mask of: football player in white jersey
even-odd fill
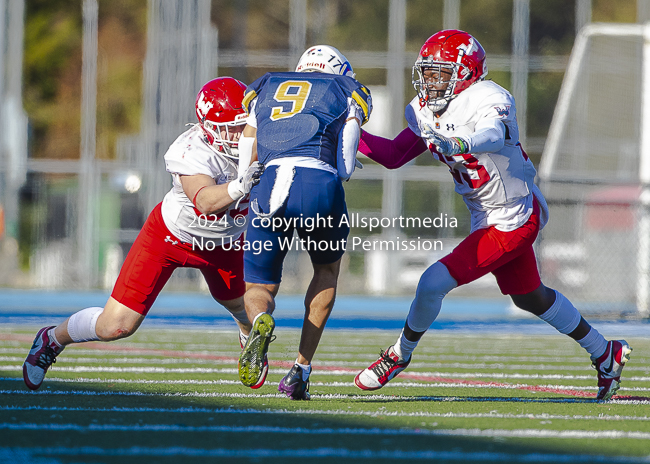
[[[242,100],[246,85],[228,76],[208,81],[198,94],[195,106],[198,122],[174,141],[165,155],[166,169],[172,175],[173,187],[150,214],[126,258],[112,293],[105,307],[91,307],[81,310],[57,326],[45,327],[39,331],[23,366],[23,375],[26,385],[34,391],[40,387],[48,369],[67,344],[91,341],[111,341],[129,336],[136,331],[174,270],[179,267],[199,268],[205,278],[212,296],[230,312],[240,329],[240,346],[245,345],[251,327],[244,308],[243,249],[235,245],[243,240],[242,234],[246,226],[247,200],[243,202],[258,176],[258,165],[254,164],[238,177],[238,141],[246,121]]]
[[[516,306],[538,316],[562,333],[574,338],[590,355],[598,377],[598,400],[609,400],[619,388],[621,371],[631,352],[629,345],[623,340],[608,341],[585,321],[570,301],[559,292],[547,287],[541,282],[532,245],[548,218],[548,208],[543,196],[534,183],[535,169],[519,142],[515,101],[508,91],[492,81],[484,80],[487,74],[484,49],[472,35],[458,30],[445,30],[432,35],[422,47],[412,71],[412,82],[418,94],[406,108],[405,115],[408,125],[394,140],[388,140],[362,131],[359,151],[391,170],[402,166],[429,149],[435,158],[447,165],[454,179],[456,192],[461,194],[471,214],[471,233],[449,254],[428,268],[422,275],[403,330],[394,345],[383,351],[379,359],[356,376],[355,385],[364,390],[378,390],[409,365],[412,353],[422,336],[439,314],[443,297],[452,289],[473,281],[488,273],[494,274],[502,293],[510,296]]]

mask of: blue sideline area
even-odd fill
[[[439,317],[434,323],[431,329],[450,330],[467,333],[478,332],[541,334],[553,334],[557,332],[546,324],[522,311],[513,309],[508,298],[492,299],[479,299],[446,297]],[[56,291],[0,289],[0,325],[31,325],[36,326],[55,325],[80,309],[91,306],[103,306],[110,293],[99,291]],[[402,330],[412,297],[339,295],[327,325],[328,329],[371,329]],[[208,295],[201,294],[162,292],[146,319],[142,327],[235,328],[235,323],[229,314]],[[274,315],[278,328],[301,328],[304,312],[302,295],[280,295],[277,299],[277,306]],[[590,322],[607,336],[631,336],[648,337],[650,325],[647,321],[604,321],[599,319]]]

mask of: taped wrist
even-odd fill
[[[251,163],[252,157],[253,148],[255,140],[255,137],[247,137],[242,135],[239,140],[238,145],[239,153],[238,178],[245,174],[247,170]]]
[[[245,194],[242,189],[242,177],[239,177],[228,184],[227,190],[229,195],[233,201],[236,201],[243,197]]]

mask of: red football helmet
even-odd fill
[[[220,77],[207,82],[198,93],[195,105],[196,114],[200,125],[204,133],[207,143],[223,155],[238,159],[238,142],[231,140],[229,127],[245,125],[247,115],[242,103],[246,86],[240,81],[231,77]],[[223,129],[227,133],[225,138],[220,135]]]
[[[471,35],[463,31],[457,30],[443,30],[431,36],[424,44],[421,49],[412,71],[412,83],[418,93],[422,106],[427,105],[434,111],[440,111],[454,98],[464,90],[474,83],[485,78],[487,74],[486,56],[485,51],[478,41]],[[423,73],[426,69],[431,69],[438,74],[438,84],[449,83],[444,94],[441,98],[432,87],[432,83],[425,80]],[[451,78],[447,80],[442,80],[441,76],[444,71],[451,74]]]

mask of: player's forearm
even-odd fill
[[[394,139],[392,140],[370,134],[365,131],[361,130],[361,138],[358,149],[362,153],[378,163],[390,169],[396,169],[406,164],[424,152],[427,148],[426,144],[423,140],[407,127]]]
[[[195,206],[202,214],[208,215],[221,212],[228,208],[235,200],[232,199],[228,191],[228,184],[221,184],[217,185],[206,186],[200,189],[196,194],[193,202]]]

